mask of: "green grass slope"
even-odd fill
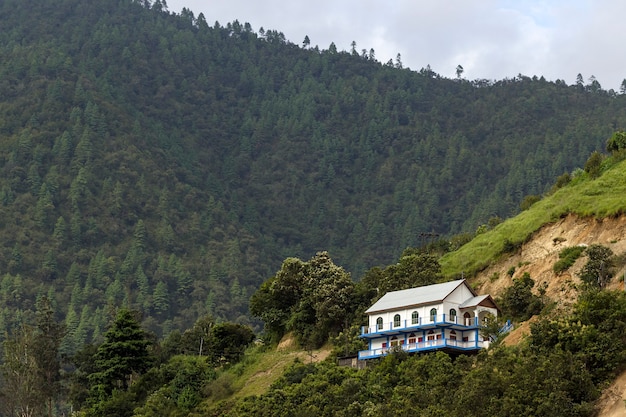
[[[444,275],[449,278],[461,275],[470,276],[485,268],[502,254],[513,250],[530,237],[543,226],[569,214],[575,214],[582,217],[602,218],[622,215],[626,210],[626,161],[616,161],[613,156],[603,162],[601,175],[595,179],[584,173],[577,176],[566,186],[537,202],[531,208],[500,224],[493,229],[476,237],[458,250],[447,254],[440,260]]]

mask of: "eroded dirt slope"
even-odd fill
[[[535,290],[541,286],[546,285],[546,296],[557,302],[556,315],[560,311],[567,311],[577,298],[576,285],[580,283],[578,273],[586,261],[586,257],[582,257],[567,271],[558,275],[553,272],[553,267],[561,250],[569,246],[599,244],[609,247],[617,256],[626,252],[626,216],[598,220],[570,215],[553,224],[545,226],[533,235],[532,239],[522,246],[520,253],[493,265],[480,273],[473,283],[479,293],[498,296],[512,284],[512,279],[528,272],[535,282]],[[609,417],[626,416],[626,372],[617,378],[604,393],[599,403],[599,417]],[[529,332],[531,320],[517,327],[504,341],[508,344],[518,344]],[[624,282],[619,277],[624,277],[624,268],[620,268],[609,287],[616,289],[624,289]],[[514,268],[512,277],[507,273]]]
[[[480,273],[474,283],[480,293],[487,293],[497,296],[512,284],[512,279],[520,276],[527,271],[536,282],[535,288],[547,284],[546,295],[566,307],[575,301],[577,295],[573,284],[579,283],[578,273],[586,261],[584,257],[580,258],[570,270],[558,275],[554,274],[553,267],[558,258],[559,252],[569,246],[600,244],[611,248],[616,255],[626,252],[626,216],[601,220],[589,218],[583,219],[573,215],[569,215],[556,223],[545,226],[533,235],[532,239],[521,247],[521,252],[489,267]],[[618,279],[614,279],[611,286],[616,288],[624,284]],[[515,271],[512,277],[507,272],[515,267]],[[620,269],[618,276],[622,275],[624,271]]]

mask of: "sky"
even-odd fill
[[[593,75],[603,89],[619,91],[622,82],[626,77],[626,38],[623,27],[626,14],[626,1],[618,0],[333,0],[298,1],[290,0],[167,0],[168,11],[178,13],[185,7],[197,16],[202,12],[210,26],[217,20],[222,26],[235,20],[250,24],[256,33],[261,27],[282,32],[288,41],[301,45],[307,35],[312,45],[326,50],[333,41],[338,50],[350,51],[353,40],[358,51],[374,49],[376,60],[384,63],[400,54],[403,65],[417,71],[429,65],[436,73],[449,78],[456,77],[457,65],[464,67],[463,78],[499,80],[518,76],[544,76],[548,81],[562,80],[573,85],[579,72],[587,84]]]

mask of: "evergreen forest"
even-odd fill
[[[605,90],[591,73],[572,84],[521,74],[500,80],[447,79],[432,71],[427,62],[419,69],[405,67],[400,56],[383,64],[368,46],[346,50],[287,39],[280,31],[238,22],[219,22],[185,8],[180,14],[170,12],[165,0],[4,0],[0,2],[0,338],[2,345],[0,415],[60,415],[74,409],[86,416],[229,415],[362,415],[426,409],[421,415],[452,415],[478,400],[476,379],[491,376],[494,399],[481,415],[589,415],[600,388],[623,363],[624,296],[586,288],[571,318],[534,327],[530,345],[469,358],[391,356],[365,371],[296,362],[265,394],[233,401],[235,380],[284,335],[291,333],[303,348],[313,349],[341,336],[352,353],[360,348],[357,332],[367,306],[384,291],[441,281],[466,270],[443,274],[439,256],[458,248],[571,181],[592,181],[606,168],[605,150],[623,159],[626,118],[626,81],[623,91]],[[508,313],[522,320],[545,307],[529,294],[529,277],[518,288],[525,296],[503,300]],[[532,394],[516,385],[519,378],[529,385],[541,384],[547,397],[536,396],[534,406],[518,409]],[[611,359],[604,358],[610,336],[620,340]],[[531,368],[562,364],[539,378]],[[456,388],[465,393],[462,404],[448,394]],[[520,242],[505,242],[503,252],[514,251]],[[246,351],[259,335],[265,344]]]
[[[429,69],[404,69],[400,56],[395,62],[379,63],[372,54],[292,43],[276,30],[250,27],[237,21],[222,24],[186,9],[179,15],[168,11],[165,1],[97,0],[4,0],[0,6],[0,205],[2,212],[0,240],[0,328],[7,329],[32,318],[36,299],[47,294],[73,336],[64,343],[68,353],[102,335],[109,306],[126,305],[141,311],[148,328],[160,335],[190,327],[201,315],[257,326],[248,313],[248,297],[291,256],[307,259],[324,249],[357,280],[371,267],[390,264],[408,247],[419,247],[433,238],[464,234],[517,212],[523,197],[545,193],[557,176],[581,166],[592,151],[602,149],[608,136],[626,123],[625,95],[602,89],[598,80],[571,85],[523,75],[503,80],[445,79]]]

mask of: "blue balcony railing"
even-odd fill
[[[438,339],[436,340],[430,340],[417,343],[406,344],[392,347],[391,348],[387,347],[361,351],[357,354],[359,359],[371,359],[387,355],[395,349],[399,349],[409,353],[429,351],[438,349],[447,348],[463,351],[475,351],[487,347],[489,343],[485,341],[476,340],[470,341],[463,341],[448,339]]]
[[[361,331],[361,336],[366,337],[370,337],[377,334],[381,335],[410,330],[415,330],[421,328],[430,328],[440,326],[452,326],[469,329],[479,327],[479,317],[467,318],[456,316],[448,316],[444,314],[442,315],[423,317],[419,317],[417,321],[409,320],[401,320],[399,323],[395,322],[384,323],[378,326],[362,326]]]

